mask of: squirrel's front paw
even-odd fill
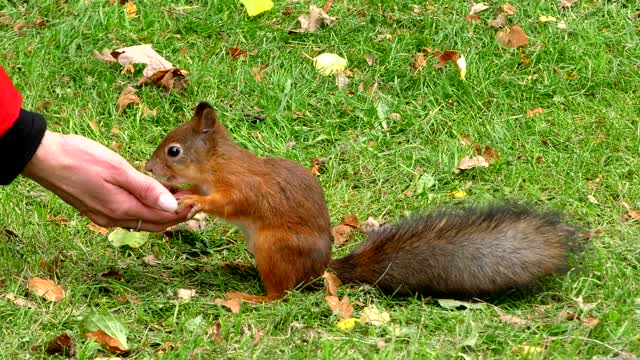
[[[188,216],[189,219],[202,210],[202,206],[199,202],[199,196],[193,195],[185,195],[178,199],[178,206],[176,212],[179,213],[185,209],[191,207]]]

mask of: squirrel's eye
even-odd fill
[[[180,146],[178,146],[172,145],[174,146],[170,146],[167,150],[167,153],[169,157],[178,157],[181,153],[182,150]]]

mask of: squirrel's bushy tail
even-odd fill
[[[539,213],[520,206],[510,205],[494,206],[456,210],[443,210],[406,220],[396,225],[385,226],[368,234],[368,239],[350,254],[331,262],[329,268],[344,282],[361,282],[375,285],[384,291],[399,294],[421,293],[427,295],[452,296],[473,296],[488,295],[511,288],[529,287],[545,276],[566,271],[569,243],[576,233],[574,228],[560,221],[556,215],[548,213]]]

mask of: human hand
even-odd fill
[[[79,210],[98,225],[112,227],[136,228],[147,231],[159,231],[186,220],[189,209],[184,210],[176,215],[177,203],[173,195],[158,182],[134,169],[124,158],[93,140],[77,135],[66,135],[47,131],[40,146],[32,159],[22,173],[50,190],[66,202]]]

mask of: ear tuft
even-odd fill
[[[215,128],[217,121],[217,116],[215,111],[213,107],[209,104],[205,102],[201,102],[197,105],[194,116],[196,128],[199,132],[206,133]]]

